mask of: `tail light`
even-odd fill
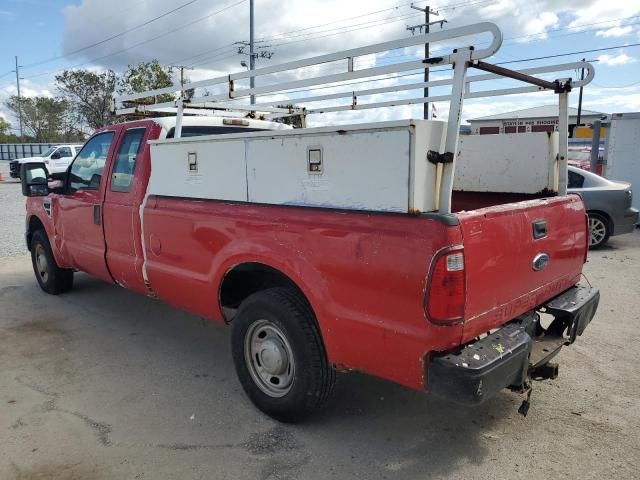
[[[464,318],[466,294],[466,281],[464,255],[462,249],[443,251],[437,256],[431,269],[425,301],[425,308],[428,319],[434,323],[446,325],[460,323]]]

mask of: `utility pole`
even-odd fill
[[[421,8],[411,4],[411,8],[425,13],[425,23],[412,26],[407,26],[406,29],[411,31],[413,35],[418,28],[421,34],[423,27],[428,35],[430,31],[430,25],[439,23],[441,28],[447,21],[446,19],[430,22],[430,16],[431,14],[439,16],[439,12],[431,9],[428,5],[424,8]],[[429,102],[424,102],[424,119],[429,119]],[[427,41],[424,51],[425,59],[429,59],[429,44]],[[424,81],[425,83],[429,81],[429,69],[425,67],[424,76]],[[428,87],[424,87],[424,97],[429,97],[429,91]]]
[[[269,59],[273,56],[274,52],[269,50],[270,45],[263,45],[264,41],[255,41],[254,16],[254,0],[250,0],[250,32],[249,41],[238,41],[233,43],[236,45],[238,55],[249,55],[249,63],[248,68],[245,61],[241,61],[241,65],[251,71],[255,69],[256,59]],[[251,75],[249,78],[251,90],[255,87],[255,78]],[[251,94],[250,97],[250,103],[255,105],[255,95]],[[247,53],[247,47],[250,52]]]
[[[20,67],[18,63],[18,58],[19,57],[15,56],[15,63],[16,83],[17,87],[18,109],[20,139],[21,144],[23,140],[23,132],[22,111],[21,95],[20,86],[20,81],[21,77],[19,75],[19,69]]]
[[[581,117],[582,105],[583,91],[583,87],[581,86],[579,90],[579,98],[577,116],[576,126],[574,130],[574,133],[580,125]],[[584,80],[584,68],[582,68],[581,71],[581,80]],[[583,58],[582,60],[583,62],[587,59]]]
[[[184,99],[184,88],[185,82],[184,71],[187,70],[193,70],[194,68],[195,67],[191,67],[182,65],[171,65],[172,68],[176,68],[180,70],[180,75],[181,95],[181,99]]]
[[[249,68],[251,72],[255,69],[255,64],[254,41],[254,0],[250,0],[250,21],[249,58]],[[250,78],[250,88],[253,89],[255,85],[255,80],[252,75]],[[252,94],[250,97],[250,102],[252,105],[255,104],[255,95]]]

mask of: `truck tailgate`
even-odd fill
[[[466,298],[463,335],[463,342],[468,341],[543,303],[573,285],[579,280],[587,248],[587,226],[584,207],[580,197],[576,195],[539,199],[490,207],[458,214],[463,235],[466,278]]]

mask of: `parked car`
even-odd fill
[[[9,163],[10,175],[13,178],[20,178],[20,165],[24,163],[41,162],[45,163],[47,170],[49,174],[61,174],[65,172],[75,156],[82,147],[80,144],[68,144],[66,145],[57,145],[51,147],[39,156],[29,157],[14,160]]]
[[[639,211],[632,207],[632,184],[625,182],[620,182],[609,180],[590,172],[569,165],[569,177],[568,186],[570,191],[579,193],[582,197],[589,217],[590,235],[590,248],[594,249],[602,247],[608,240],[612,236],[628,233],[632,232],[639,219]]]
[[[586,171],[591,171],[591,147],[569,147],[568,156],[568,164],[570,165]],[[600,147],[598,161],[596,167],[596,173],[601,176],[602,173],[602,165],[604,149]]]

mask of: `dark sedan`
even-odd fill
[[[610,236],[618,235],[632,232],[638,222],[639,211],[631,207],[632,199],[632,186],[628,183],[609,180],[590,172],[569,166],[569,173],[568,182],[569,191],[579,193],[582,197],[589,217],[590,235],[590,248],[599,248],[606,244]]]

